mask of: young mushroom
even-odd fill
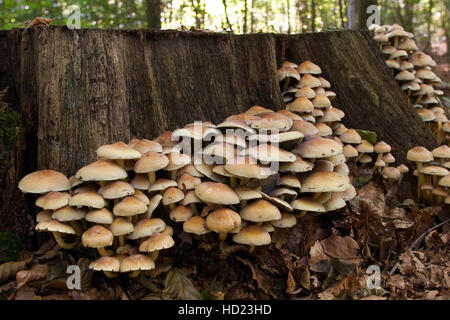
[[[144,252],[151,253],[151,257],[154,262],[158,257],[160,250],[171,248],[174,244],[174,240],[170,235],[163,233],[154,233],[146,240],[140,244],[139,249],[140,252]]]

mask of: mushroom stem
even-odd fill
[[[159,250],[158,250],[151,252],[151,256],[150,256],[153,261],[156,261],[159,255]]]
[[[106,183],[105,181],[99,181],[100,186],[103,187],[107,184]]]
[[[119,246],[124,246],[125,244],[125,240],[124,235],[121,235],[118,237],[119,241]]]
[[[291,78],[292,77],[288,77],[284,82],[282,92],[284,92],[288,89]]]
[[[97,248],[98,251],[101,256],[110,256],[110,253],[103,247],[101,248]]]
[[[250,180],[251,179],[245,178],[244,178],[240,180],[240,185],[247,185]]]
[[[156,180],[156,177],[155,172],[150,172],[148,173],[148,177],[150,184],[150,185],[154,184]]]
[[[66,243],[62,236],[63,235],[59,232],[53,232],[54,237],[59,246],[63,249],[68,250],[75,248],[76,242],[72,243]]]
[[[220,232],[219,235],[219,241],[221,242],[225,240],[227,236],[227,232]]]
[[[81,235],[83,232],[83,230],[80,225],[77,221],[70,221],[69,224],[73,227],[75,231],[77,236]]]
[[[192,203],[190,204],[189,205],[189,206],[193,212],[195,214],[193,215],[198,215],[199,213],[197,208],[195,204],[196,203]]]
[[[118,277],[118,273],[109,271],[104,271],[104,274],[109,278],[116,278]]]
[[[122,168],[124,169],[125,168],[124,159],[116,159],[115,161],[117,164],[118,165]]]
[[[251,253],[255,250],[255,246],[254,245],[250,245],[249,248],[248,252]]]
[[[128,272],[128,277],[131,278],[135,278],[139,276],[140,272],[140,270],[137,270],[133,271],[129,273]]]
[[[245,207],[246,205],[247,207],[247,200],[242,200],[240,206],[241,209]]]
[[[379,153],[375,162],[372,170],[373,170],[374,173],[376,169],[376,166],[375,168],[376,162],[377,162],[382,159],[383,155],[383,153]],[[379,168],[378,168],[379,170],[381,169]]]
[[[237,186],[237,178],[232,176],[230,178],[230,185],[233,189],[234,188]]]
[[[172,210],[174,210],[176,208],[175,203],[170,203],[169,205],[169,209]]]
[[[422,163],[420,162],[416,162],[417,168],[418,172],[417,170],[418,176],[418,199],[420,202],[421,195],[420,190],[421,190],[420,188],[422,184],[422,174],[421,176],[420,171],[422,168]]]
[[[172,180],[176,180],[177,174],[177,170],[173,170],[171,171],[170,172],[170,179]]]

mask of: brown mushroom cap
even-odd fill
[[[222,208],[224,209],[219,209],[212,212],[207,216],[206,220],[207,228],[217,233],[228,232],[235,228],[240,226],[241,222],[241,216],[234,211],[226,208]]]
[[[450,174],[447,175],[439,180],[439,185],[445,187],[450,187]]]
[[[51,191],[44,195],[39,197],[36,201],[35,204],[36,206],[40,207],[45,210],[55,210],[63,207],[68,205],[69,203],[69,199],[70,197],[68,193],[64,192]]]
[[[158,218],[154,218],[150,219],[143,219],[137,222],[132,233],[127,237],[127,239],[134,240],[139,239],[150,236],[155,233],[157,233],[161,232],[166,228],[166,224],[162,219]]]
[[[292,102],[287,105],[287,110],[292,112],[309,113],[313,112],[314,108],[314,106],[312,102],[305,96],[300,96],[297,98]]]
[[[299,155],[296,155],[296,159],[294,162],[288,163],[284,163],[280,164],[280,168],[279,171],[282,172],[289,172],[294,173],[307,172],[312,170],[314,166],[314,164],[301,158]]]
[[[179,202],[183,200],[184,199],[184,195],[183,191],[175,187],[170,187],[164,191],[162,201],[164,206],[171,204]]]
[[[407,152],[407,158],[409,161],[418,162],[428,162],[434,160],[433,155],[430,151],[423,147],[419,146],[418,146],[411,149]]]
[[[322,72],[320,67],[312,62],[308,60],[307,60],[298,65],[297,69],[300,74],[321,74]]]
[[[167,179],[159,179],[149,187],[148,192],[161,191],[163,191],[171,187],[177,187],[177,182],[173,180]]]
[[[151,270],[155,268],[155,266],[154,262],[151,258],[144,255],[137,254],[133,254],[135,255],[128,256],[124,258],[121,262],[120,267],[120,272],[130,272],[140,270]]]
[[[163,233],[155,233],[150,236],[150,238],[141,243],[139,247],[139,251],[144,252],[151,252],[166,249],[171,248],[175,243],[173,239],[170,235]]]
[[[257,222],[262,222],[275,220],[280,219],[281,215],[279,209],[268,201],[261,199],[253,202],[240,210],[240,214],[243,219],[248,221]]]
[[[202,235],[210,232],[211,231],[207,228],[207,224],[205,219],[200,216],[193,216],[183,223],[183,231],[189,233],[197,234],[198,235]]]
[[[133,224],[128,220],[124,218],[118,217],[117,217],[109,227],[110,231],[112,232],[114,236],[121,236],[127,234],[129,234],[133,232],[134,228]]]
[[[340,139],[343,143],[350,144],[360,144],[361,142],[361,137],[357,131],[353,129],[348,129],[348,130],[344,132],[340,135]]]
[[[343,152],[343,147],[333,140],[324,138],[311,138],[307,137],[303,142],[295,147],[291,152],[298,154],[304,158],[323,158],[328,157],[339,154]]]
[[[163,169],[167,167],[169,163],[169,159],[165,155],[151,151],[149,151],[142,155],[142,157],[135,163],[134,170],[137,173],[144,173],[155,172],[159,170]]]
[[[291,205],[294,210],[303,211],[321,212],[325,212],[326,210],[324,206],[319,202],[310,198],[300,198],[291,202]]]
[[[18,186],[21,191],[25,193],[45,193],[51,191],[65,191],[71,188],[69,180],[66,176],[59,172],[52,170],[39,170],[31,173],[22,178],[19,182]]]
[[[195,188],[195,194],[198,198],[207,203],[217,204],[224,205],[229,205],[238,204],[240,201],[237,195],[228,185],[221,183],[208,182],[204,182]]]
[[[441,146],[436,148],[432,150],[432,153],[435,158],[444,158],[442,159],[450,158],[450,147],[449,147],[446,145],[441,145]]]
[[[280,82],[287,78],[293,78],[298,81],[299,79],[300,81],[300,76],[299,72],[295,69],[291,67],[283,67],[277,70],[277,78],[278,82]]]
[[[114,215],[119,216],[132,216],[144,213],[147,211],[147,205],[142,201],[133,196],[129,196],[125,198],[124,198],[113,207],[113,211]]]
[[[109,161],[99,160],[84,167],[77,171],[76,176],[79,179],[83,181],[108,181],[124,179],[128,176],[125,170],[119,166]]]
[[[93,191],[83,191],[85,192],[81,192],[74,195],[69,198],[69,205],[72,206],[76,207],[80,207],[84,206],[92,208],[98,208],[96,209],[103,208],[106,204],[106,202],[104,198],[99,194]]]
[[[349,178],[338,173],[334,172],[314,172],[309,175],[303,179],[302,184],[301,192],[338,192],[345,191],[348,187],[349,183]]]
[[[240,244],[259,246],[264,245],[269,245],[271,242],[271,238],[269,233],[260,227],[255,225],[250,225],[241,229],[238,233],[233,236],[233,241]]]
[[[86,214],[87,210],[81,209],[77,209],[79,208],[69,206],[65,206],[65,207],[55,210],[52,215],[52,219],[55,219],[62,222],[68,221],[72,221],[84,219]]]
[[[140,140],[132,147],[142,155],[148,152],[153,152],[160,153],[163,151],[163,147],[159,142],[155,141],[151,141],[146,139],[141,139],[143,140]],[[173,146],[172,142],[169,146]],[[140,158],[140,157],[141,156],[137,157]]]
[[[97,259],[93,261],[89,264],[89,269],[91,269],[97,271],[118,272],[120,271],[120,261],[113,257],[109,257],[105,256]]]
[[[430,165],[432,166],[428,166],[424,167],[418,171],[422,174],[438,176],[445,176],[449,174],[450,172],[446,169],[442,167],[438,166]]]
[[[177,180],[177,185],[180,190],[188,190],[195,189],[195,187],[201,183],[201,179],[200,178],[191,176],[189,173],[183,173]]]
[[[87,247],[96,248],[101,248],[112,245],[113,239],[114,237],[112,232],[104,227],[99,225],[95,225],[87,230],[82,235],[82,244]]]
[[[100,147],[96,150],[97,156],[104,159],[137,159],[141,157],[141,155],[139,152],[123,142],[118,142],[112,144],[104,145]]]
[[[52,220],[52,215],[53,211],[51,210],[44,210],[40,212],[36,215],[36,220],[38,223],[43,222],[47,222]]]
[[[178,205],[176,208],[170,211],[170,219],[176,222],[184,222],[193,216],[193,210],[189,207],[187,207],[183,205]]]
[[[147,175],[143,174],[136,174],[134,178],[131,181],[131,186],[135,189],[142,190],[146,190],[150,187],[150,183],[148,179]]]
[[[128,183],[121,181],[116,181],[107,184],[99,189],[98,192],[100,194],[106,199],[115,199],[122,198],[127,196],[132,195],[135,193],[133,186]]]
[[[113,215],[108,209],[104,208],[100,209],[95,209],[91,210],[86,214],[85,219],[86,221],[91,222],[98,224],[105,224],[109,225],[109,224],[113,223]]]
[[[386,179],[397,180],[400,178],[401,174],[399,170],[395,167],[385,167],[382,172],[383,177]]]
[[[296,225],[297,221],[296,217],[294,214],[283,212],[285,213],[281,213],[281,218],[277,220],[271,221],[270,223],[274,226],[278,228],[291,228]]]
[[[391,152],[391,146],[385,142],[383,141],[379,141],[374,147],[374,151],[377,153],[387,153]]]

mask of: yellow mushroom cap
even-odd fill
[[[112,245],[113,239],[114,238],[113,233],[109,230],[102,226],[97,225],[90,228],[82,234],[82,244],[87,247],[96,248],[101,248]]]
[[[59,172],[52,170],[41,170],[39,171],[33,172],[27,175],[20,180],[18,186],[21,191],[25,193],[45,193],[51,191],[65,191],[71,188],[69,180],[66,176]]]
[[[238,233],[233,236],[233,241],[240,244],[259,246],[265,245],[269,245],[271,242],[271,238],[269,233],[260,227],[255,225],[250,225],[241,229]]]

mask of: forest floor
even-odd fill
[[[418,206],[413,202],[403,200],[411,198],[411,186],[406,182],[386,190],[382,182],[377,180],[359,188],[357,197],[350,201],[346,208],[316,217],[303,218],[293,229],[277,229],[272,235],[273,245],[256,249],[253,254],[248,254],[246,246],[233,245],[231,241],[218,245],[215,235],[195,239],[174,226],[177,237],[176,246],[163,252],[157,261],[157,268],[133,280],[125,276],[114,279],[107,278],[101,273],[93,273],[89,268],[89,252],[79,259],[74,252],[61,250],[52,239],[33,252],[25,251],[21,253],[22,262],[16,262],[0,269],[0,299],[20,300],[29,299],[49,300],[56,299],[82,300],[108,299],[356,299],[448,299],[450,291],[450,253],[449,249],[450,229],[450,209],[446,206]],[[74,263],[81,268],[81,290],[68,290],[66,268]],[[435,230],[429,230],[439,224],[443,224]]]

